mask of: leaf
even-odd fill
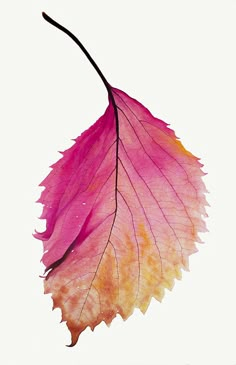
[[[75,144],[65,152],[41,185],[45,187],[39,200],[44,206],[42,217],[47,223],[45,233],[36,233],[36,237],[43,241],[44,253],[42,260],[48,273],[44,281],[45,293],[52,293],[53,308],[60,308],[62,312],[62,321],[66,321],[72,337],[71,346],[76,343],[80,334],[89,326],[92,330],[102,321],[109,325],[118,313],[125,321],[132,313],[135,307],[145,313],[152,297],[161,301],[165,288],[172,289],[175,278],[181,279],[181,269],[188,269],[188,256],[197,251],[195,242],[201,242],[197,234],[206,230],[202,217],[206,215],[205,208],[206,202],[204,194],[206,190],[202,180],[203,173],[199,159],[186,150],[166,123],[154,117],[143,105],[120,90],[109,86],[109,104],[103,116],[91,127],[75,140]]]

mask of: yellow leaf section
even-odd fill
[[[176,253],[176,250],[169,251],[168,258],[168,262],[163,258],[158,247],[158,243],[151,234],[146,231],[143,224],[139,224],[138,231],[138,235],[140,239],[139,247],[140,261],[140,283],[139,294],[136,305],[144,313],[145,313],[152,297],[156,298],[157,300],[161,301],[163,297],[165,288],[172,289],[175,278],[181,279],[180,259]]]
[[[118,280],[117,265],[114,250],[110,242],[109,242],[107,246],[106,250],[103,256],[94,280],[92,285],[99,294],[100,309],[100,313],[98,313],[98,317],[99,321],[104,320],[109,325],[117,313],[117,308],[116,304],[118,301],[119,291],[118,284]]]
[[[162,279],[162,265],[160,253],[156,242],[156,245],[154,239],[146,230],[143,224],[139,224],[138,228],[139,248],[140,275],[139,294],[136,303],[136,307],[140,308],[141,312],[145,313],[152,297],[156,297],[157,299],[161,300],[164,294],[164,290],[160,286]]]
[[[177,140],[174,140],[175,144],[178,146],[179,152],[181,152],[185,155],[192,158],[195,158],[195,156],[189,151],[185,148],[179,139],[175,139]]]
[[[111,244],[108,243],[99,263],[98,264],[98,268],[90,282],[82,308],[77,318],[72,318],[72,320],[67,321],[67,325],[71,333],[72,339],[71,347],[77,342],[79,336],[88,325],[93,330],[97,325],[103,321],[109,325],[117,314],[117,308],[116,304],[118,300],[118,293],[119,295],[116,261],[114,251]]]
[[[117,254],[118,271],[119,279],[119,299],[117,308],[119,313],[125,321],[132,313],[134,309],[138,291],[139,283],[139,261],[137,245],[135,244],[134,239],[131,239],[129,234],[126,234],[118,240],[114,240],[114,246],[116,250]]]

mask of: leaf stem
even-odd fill
[[[110,84],[108,82],[98,66],[89,53],[77,37],[66,28],[65,27],[61,25],[50,17],[44,12],[42,12],[42,15],[45,20],[69,36],[80,48],[85,55],[96,71],[100,77],[104,84],[111,99],[114,108],[116,107],[115,103]]]

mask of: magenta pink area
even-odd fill
[[[38,201],[44,205],[43,212],[41,218],[47,220],[47,227],[45,232],[41,233],[36,233],[36,238],[43,240],[45,253],[42,260],[45,266],[49,266],[63,255],[74,240],[79,238],[82,242],[88,224],[89,218],[96,207],[94,204],[99,192],[111,174],[115,167],[114,153],[116,136],[115,131],[114,115],[112,106],[110,105],[102,117],[92,126],[79,137],[76,140],[74,145],[69,149],[63,153],[63,157],[56,163],[52,167],[52,171],[40,185],[46,187]],[[97,223],[99,225],[99,217]]]

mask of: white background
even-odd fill
[[[0,4],[1,54],[0,58],[1,186],[1,235],[0,354],[0,363],[6,365],[24,364],[111,365],[236,365],[236,296],[235,292],[236,270],[236,206],[235,139],[236,111],[236,54],[236,1],[149,0],[49,1],[8,1]],[[188,150],[201,158],[207,175],[204,180],[210,193],[207,198],[210,204],[208,224],[209,232],[200,236],[206,242],[199,247],[200,252],[190,258],[190,273],[184,273],[182,281],[177,282],[171,293],[167,291],[162,304],[153,301],[144,317],[138,311],[125,322],[117,318],[108,329],[103,323],[93,331],[85,330],[75,348],[64,347],[71,341],[65,324],[60,324],[60,310],[51,311],[51,298],[43,294],[43,282],[38,276],[44,272],[40,260],[42,253],[42,244],[31,236],[35,228],[42,229],[44,224],[37,219],[41,211],[40,205],[35,203],[41,191],[38,185],[50,171],[49,166],[60,157],[57,151],[66,149],[73,143],[69,140],[76,137],[103,113],[107,104],[107,95],[102,83],[78,47],[66,36],[45,22],[40,15],[43,10],[74,32],[86,46],[112,85],[122,89],[148,107],[153,114],[169,123]]]

